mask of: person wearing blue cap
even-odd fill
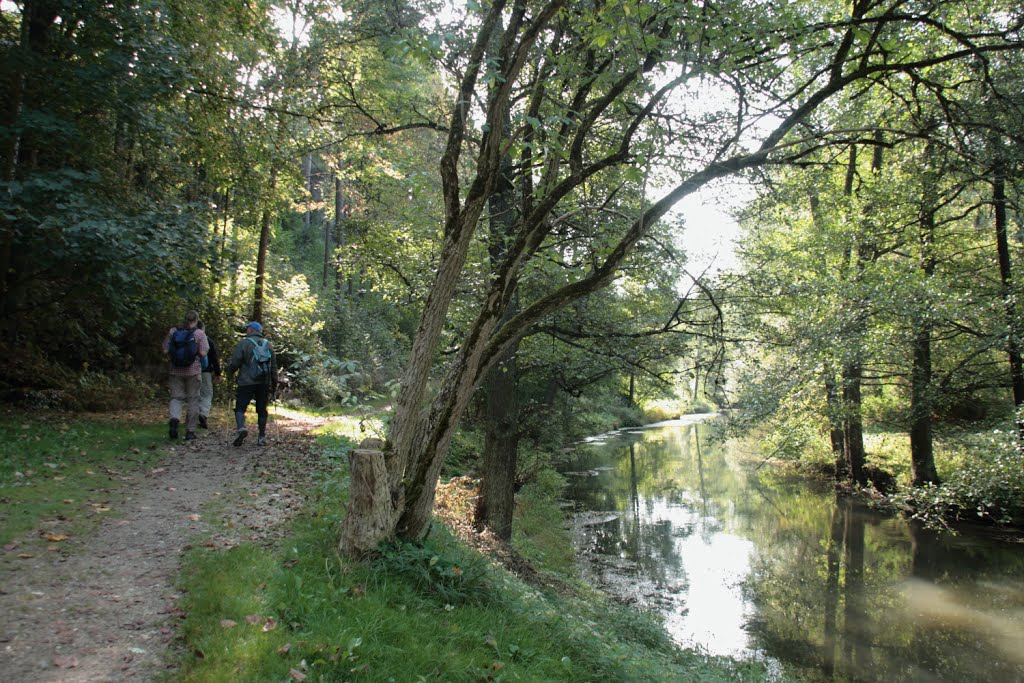
[[[266,430],[268,419],[268,397],[276,391],[276,359],[270,342],[263,337],[263,328],[260,322],[252,321],[245,324],[245,336],[236,346],[227,364],[228,372],[238,371],[235,411],[236,429],[236,437],[233,443],[236,447],[241,446],[248,433],[246,426],[245,413],[251,401],[255,400],[259,431],[257,445],[266,446]]]

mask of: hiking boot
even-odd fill
[[[248,433],[247,429],[243,427],[237,430],[237,435],[232,444],[237,447],[241,446]]]
[[[173,418],[169,420],[169,438],[173,440],[178,438],[178,427],[180,422],[179,419]]]
[[[194,440],[197,438],[195,432],[190,431],[186,431],[184,439],[185,441],[189,441]]]
[[[260,434],[257,441],[257,445],[262,447],[267,445],[267,439],[265,434]]]
[[[208,429],[207,416],[201,415],[198,418],[198,423],[199,427],[204,429]]]

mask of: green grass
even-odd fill
[[[158,446],[167,439],[162,424],[140,424],[96,418],[89,419],[59,414],[31,415],[8,413],[0,418],[0,543],[5,544],[24,537],[25,532],[47,526],[48,520],[61,520],[60,531],[64,534],[79,534],[97,522],[105,514],[116,514],[116,505],[112,504],[127,475],[156,461],[161,455]]]
[[[682,652],[675,648],[659,623],[651,617],[613,604],[587,590],[568,588],[573,582],[559,582],[559,590],[539,589],[518,579],[455,540],[444,527],[437,524],[424,545],[393,545],[376,561],[355,562],[342,557],[335,548],[348,484],[341,467],[313,490],[312,502],[277,549],[243,546],[222,553],[198,546],[188,557],[183,573],[185,657],[174,679],[191,683],[233,681],[412,681],[748,681],[769,679],[759,667]],[[532,543],[538,553],[551,546],[561,524],[542,501],[558,489],[557,482],[548,482],[527,496],[535,501],[534,511],[516,519],[520,536],[545,531],[549,539]],[[337,463],[352,437],[330,429],[321,437],[327,455]]]

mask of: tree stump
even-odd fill
[[[360,448],[349,452],[350,481],[348,510],[342,524],[340,547],[341,551],[351,557],[361,557],[376,551],[380,542],[390,534],[393,528],[393,511],[388,488],[384,454],[380,450]]]

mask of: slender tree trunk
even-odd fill
[[[1002,291],[1007,324],[1007,344],[1014,404],[1019,414],[1024,406],[1024,366],[1022,362],[1020,339],[1020,325],[1018,324],[1007,228],[1007,202],[1005,190],[1006,167],[997,143],[995,154],[992,200],[994,211],[998,256]],[[1016,423],[1019,437],[1024,440],[1024,420],[1018,418]]]
[[[921,312],[915,326],[911,380],[911,415],[910,438],[912,482],[915,487],[939,481],[934,460],[932,424],[932,353],[931,344],[933,329],[930,306]],[[936,263],[934,253],[935,227],[935,190],[936,174],[929,171],[925,177],[921,214],[919,222],[920,267],[927,289],[933,277]],[[930,160],[934,152],[929,144],[925,157]]]
[[[346,227],[347,212],[345,199],[344,184],[340,174],[335,176],[335,219],[334,244],[336,249],[340,250],[345,247],[347,242]],[[340,303],[343,297],[353,295],[352,279],[350,275],[343,275],[341,260],[343,254],[339,251],[332,261],[334,268],[334,280],[336,295],[336,300]]]
[[[845,420],[843,434],[847,471],[851,481],[861,487],[867,483],[864,469],[866,458],[863,437],[862,399],[864,347],[866,331],[867,301],[861,293],[856,292],[854,302],[854,316],[852,340],[853,346],[849,351],[843,370],[843,396]],[[859,237],[856,251],[853,255],[855,261],[853,273],[854,281],[858,283],[862,282],[865,265],[875,258],[871,246],[873,240],[871,236],[870,207],[865,207],[864,233]],[[871,169],[875,178],[882,171],[882,157],[881,132],[876,130]],[[856,166],[856,151],[852,146],[845,189],[848,197],[853,195],[853,176]]]
[[[252,320],[259,321],[263,320],[266,262],[272,225],[273,213],[272,203],[277,181],[277,171],[276,167],[271,170],[268,192],[261,218],[261,228],[257,259],[252,316]]]
[[[326,290],[331,263],[331,254],[332,232],[338,230],[339,217],[337,211],[337,196],[340,185],[338,175],[335,173],[333,177],[333,184],[335,188],[335,215],[332,223],[325,222],[323,226],[323,243],[324,247],[323,270],[321,288]]]
[[[822,372],[825,390],[827,418],[829,422],[830,440],[834,463],[834,477],[836,481],[844,481],[848,475],[846,464],[842,398],[837,383],[837,373],[833,361],[826,357]],[[812,219],[818,230],[824,233],[827,229],[819,210],[820,201],[817,195],[812,194],[809,198],[809,202]],[[847,172],[846,185],[847,195],[851,194],[853,178],[852,174],[855,150],[851,154],[851,162]],[[827,266],[824,257],[819,265],[824,273]]]
[[[851,481],[861,485],[865,479],[863,472],[865,458],[861,409],[862,399],[861,391],[862,383],[863,323],[861,319],[863,313],[855,308],[851,339],[853,347],[848,349],[842,368],[842,387],[841,391],[843,423],[844,471]],[[845,186],[845,195],[852,198],[857,158],[856,146],[851,146]],[[863,238],[859,238],[856,250],[851,247],[849,258],[854,258],[853,273],[854,282],[859,281],[863,266]],[[856,304],[861,298],[858,293],[855,299]]]
[[[303,222],[304,230],[308,233],[311,226],[311,210],[312,188],[312,155],[307,153],[302,158],[301,167],[307,196],[304,202]]]
[[[217,203],[221,219],[221,231],[218,242],[217,249],[218,258],[217,279],[217,295],[218,299],[222,298],[224,293],[224,285],[227,260],[227,242],[229,218],[230,200],[230,188],[225,188]]]
[[[824,381],[826,397],[826,407],[830,428],[830,442],[835,464],[835,477],[837,481],[844,480],[849,474],[846,467],[845,446],[845,440],[842,415],[843,411],[841,394],[835,378],[835,371],[831,364],[826,364],[824,371]]]
[[[846,471],[851,481],[859,485],[866,484],[864,469],[866,458],[863,437],[863,424],[861,411],[863,372],[859,359],[854,361],[847,363],[844,369],[844,384],[842,394],[846,415],[843,432]]]

